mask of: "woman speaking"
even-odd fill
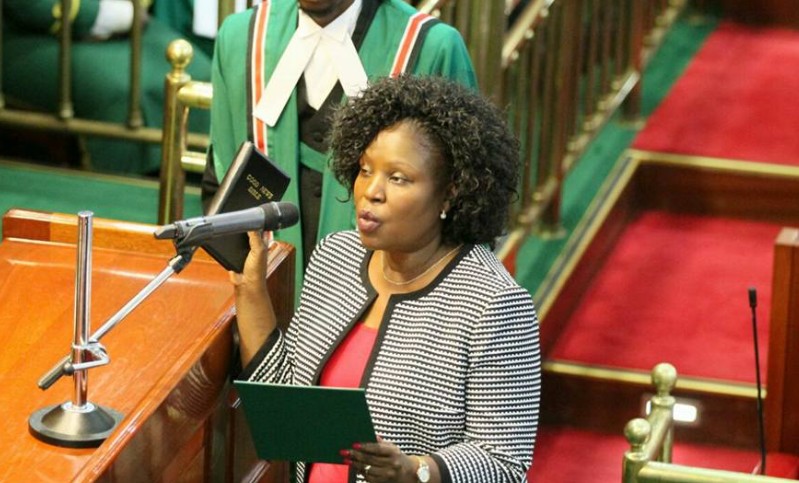
[[[358,230],[330,234],[319,243],[308,265],[298,307],[286,333],[278,329],[266,285],[267,249],[258,233],[250,233],[251,250],[243,274],[231,274],[235,289],[244,379],[274,383],[365,388],[378,442],[356,442],[341,451],[343,464],[297,463],[296,481],[316,483],[359,481],[380,482],[522,482],[532,461],[540,396],[540,361],[538,323],[530,294],[516,283],[492,251],[495,239],[503,233],[518,180],[518,143],[508,129],[502,113],[481,95],[441,77],[403,77],[380,80],[337,111],[331,136],[332,170],[352,196]]]

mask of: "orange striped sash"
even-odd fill
[[[423,30],[423,27],[430,22],[434,22],[437,20],[430,15],[419,12],[410,18],[405,30],[390,73],[391,77],[396,77],[405,72],[409,66],[415,48],[417,48],[417,43],[421,38],[420,34]]]
[[[252,97],[250,101],[251,111],[257,106],[266,85],[264,77],[265,73],[265,56],[267,37],[267,29],[270,5],[269,0],[265,0],[255,7],[254,16],[253,37],[251,57],[251,74],[250,78],[251,86],[250,92]],[[267,125],[262,121],[253,115],[252,118],[252,141],[263,153],[268,154],[267,145]]]

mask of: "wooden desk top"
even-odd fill
[[[50,481],[91,480],[108,469],[109,459],[142,439],[133,438],[153,416],[169,422],[169,431],[159,434],[167,425],[147,423],[147,437],[168,446],[185,421],[202,418],[219,399],[218,383],[227,375],[208,373],[209,368],[226,368],[228,364],[202,364],[206,358],[230,358],[230,335],[227,329],[233,314],[232,290],[226,272],[216,263],[196,257],[182,273],[175,274],[101,340],[111,359],[110,365],[88,370],[88,400],[123,413],[124,421],[99,449],[71,449],[49,445],[34,438],[28,431],[28,417],[38,409],[72,400],[73,378],[65,376],[45,392],[37,388],[37,380],[68,352],[72,340],[76,254],[76,247],[49,233],[37,239],[21,238],[15,220],[4,219],[4,239],[0,245],[0,330],[4,339],[0,357],[0,400],[3,416],[0,428],[0,481]],[[92,333],[166,267],[171,255],[117,248],[100,248],[94,243],[90,317]],[[151,244],[151,228],[139,227],[119,238],[134,248],[137,230],[145,233],[144,244]],[[141,446],[142,461],[159,456]],[[94,239],[102,246],[103,230],[100,226]],[[161,247],[151,251],[171,251],[169,242]],[[45,221],[53,227],[52,218]]]

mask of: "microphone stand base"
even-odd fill
[[[98,447],[111,433],[123,419],[123,415],[115,410],[95,405],[89,402],[81,407],[74,407],[70,401],[62,404],[43,408],[33,413],[29,419],[29,430],[32,435],[43,442],[58,446],[74,448],[85,448]]]

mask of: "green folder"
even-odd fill
[[[259,459],[268,460],[338,463],[344,462],[339,450],[351,448],[355,442],[375,442],[376,436],[366,401],[364,389],[336,388],[327,387],[283,385],[241,381],[234,381]]]

